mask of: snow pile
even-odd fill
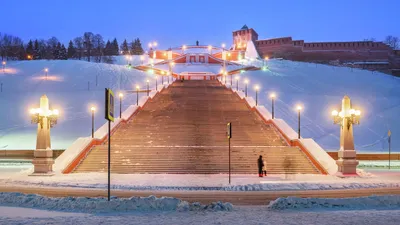
[[[0,193],[0,205],[4,206],[23,207],[40,209],[58,211],[78,212],[87,213],[104,213],[117,212],[140,211],[150,211],[154,210],[171,211],[206,211],[231,211],[233,207],[232,204],[219,202],[207,205],[203,205],[199,203],[189,203],[176,198],[166,197],[158,198],[154,196],[144,197],[118,198],[114,197],[109,201],[105,198],[70,197],[58,198],[52,198],[33,194],[11,193]]]
[[[375,196],[352,198],[303,198],[295,197],[279,198],[269,203],[268,209],[278,210],[293,209],[333,209],[367,209],[390,208],[400,208],[400,195],[387,195],[385,196]]]

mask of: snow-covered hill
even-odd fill
[[[44,94],[48,96],[51,107],[60,109],[61,114],[58,123],[51,131],[53,149],[65,149],[77,138],[81,136],[90,136],[91,130],[91,121],[90,106],[95,105],[98,109],[95,115],[95,128],[99,127],[105,123],[103,108],[104,104],[104,88],[109,87],[115,91],[133,89],[134,84],[140,84],[144,86],[147,75],[142,72],[127,68],[124,66],[99,63],[90,63],[83,61],[72,60],[62,61],[22,61],[8,62],[5,73],[0,69],[0,81],[3,85],[3,90],[0,94],[1,115],[0,126],[0,149],[34,149],[36,141],[36,126],[30,123],[29,107],[39,107],[39,97]],[[125,94],[123,102],[123,108],[136,103],[136,94]],[[49,68],[48,78],[46,81],[44,68]],[[120,113],[118,107],[115,107],[116,113]],[[98,80],[96,87],[96,75]],[[88,81],[90,86],[88,91]]]
[[[400,151],[400,123],[397,117],[400,113],[400,79],[395,77],[378,72],[317,64],[279,60],[268,61],[269,71],[250,71],[241,75],[250,79],[251,85],[259,84],[261,88],[260,103],[271,109],[271,101],[268,94],[275,91],[278,97],[276,103],[276,117],[282,118],[297,131],[297,113],[295,109],[296,104],[302,104],[304,109],[301,119],[301,133],[303,137],[312,138],[326,150],[337,150],[339,146],[339,125],[334,125],[331,116],[331,112],[334,108],[340,111],[342,96],[347,95],[351,98],[353,107],[361,110],[361,124],[354,127],[356,150],[363,151],[388,151],[387,133],[390,128],[392,135],[392,151]],[[250,93],[254,97],[254,89]]]

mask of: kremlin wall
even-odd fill
[[[259,40],[257,32],[255,30],[244,25],[241,30],[233,31],[233,36],[234,50],[245,50],[247,46],[248,41],[252,41],[261,58],[281,58],[291,60],[334,64],[366,69],[376,70],[396,75],[400,75],[400,50],[394,50],[389,46],[382,42],[368,41],[334,42],[306,42],[303,40],[293,40],[292,37],[287,37]]]

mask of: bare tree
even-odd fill
[[[76,48],[77,54],[78,59],[81,60],[82,56],[83,48],[83,38],[81,37],[76,37],[74,40],[74,44]]]
[[[93,50],[94,48],[93,54],[95,57],[95,61],[97,62],[101,62],[102,60],[103,52],[105,45],[103,38],[100,34],[96,34],[93,38]]]
[[[90,62],[91,52],[93,47],[93,43],[94,35],[92,32],[85,32],[83,36],[83,43],[84,49],[86,53],[88,61],[89,62]]]
[[[386,37],[384,43],[388,45],[394,49],[398,49],[399,47],[400,41],[398,37],[395,37],[391,35],[390,35]]]

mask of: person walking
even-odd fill
[[[267,176],[267,165],[266,160],[263,160],[262,174],[265,176]]]
[[[261,155],[260,155],[257,161],[258,165],[258,171],[259,177],[263,177],[263,171],[262,173],[263,165],[263,160]]]

